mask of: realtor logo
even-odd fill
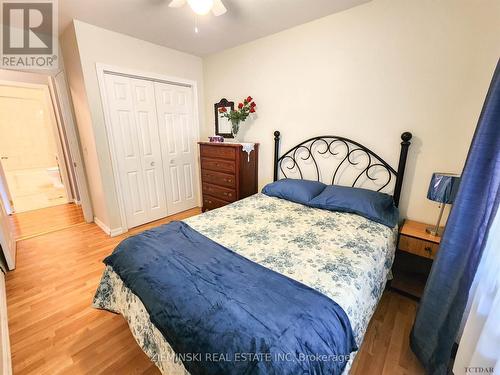
[[[57,35],[57,16],[56,12],[57,4],[55,0],[32,0],[28,2],[17,0],[0,0],[2,25],[2,48],[1,65],[8,68],[21,69],[57,69],[58,40]]]

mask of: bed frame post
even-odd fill
[[[274,135],[274,164],[273,181],[277,181],[278,177],[278,166],[279,152],[280,132],[275,130]]]
[[[408,150],[411,143],[412,134],[409,132],[404,132],[401,136],[402,141],[401,144],[401,148],[396,180],[393,198],[394,198],[394,202],[397,207],[399,204],[404,174],[406,165]]]

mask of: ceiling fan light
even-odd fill
[[[212,8],[215,1],[211,0],[187,0],[188,3],[192,9],[196,14],[203,15],[207,14]]]

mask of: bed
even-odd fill
[[[134,237],[126,245],[128,252],[121,263],[107,264],[93,302],[93,307],[121,314],[125,318],[136,341],[163,374],[216,373],[294,373],[298,367],[273,367],[265,361],[276,362],[276,358],[237,357],[242,361],[253,361],[257,366],[224,367],[223,361],[235,364],[235,351],[228,357],[210,357],[210,366],[200,360],[200,342],[216,334],[215,345],[225,342],[224,332],[217,332],[221,324],[228,330],[224,317],[233,325],[237,325],[242,307],[250,318],[266,326],[283,322],[271,322],[266,312],[274,309],[273,300],[277,304],[289,304],[285,309],[279,310],[282,320],[304,318],[298,325],[315,327],[311,331],[331,331],[347,324],[344,334],[332,337],[328,346],[341,346],[338,340],[353,341],[343,351],[348,354],[334,370],[309,362],[322,359],[305,357],[308,365],[298,364],[319,373],[348,373],[357,349],[361,344],[369,322],[382,295],[393,262],[398,226],[390,227],[353,213],[330,211],[259,193],[250,197],[221,208],[169,225],[162,226]],[[274,181],[289,178],[323,181],[331,183],[358,186],[368,183],[373,185],[372,190],[392,189],[395,205],[399,202],[411,133],[403,133],[398,169],[394,169],[376,154],[359,143],[342,137],[330,136],[314,137],[298,144],[279,156],[280,133],[275,131]],[[220,295],[220,286],[215,284],[233,280],[232,271],[256,265],[255,274],[237,277],[230,289],[223,291],[227,303],[218,314],[217,330],[203,322],[183,319],[184,308],[191,314],[199,296],[208,300],[213,288]],[[261,279],[272,288],[293,288],[286,292],[265,291],[265,312],[251,310],[247,302],[238,300],[246,291],[245,280],[252,285],[254,279]],[[209,262],[210,276],[198,272],[204,262],[196,251],[201,237],[204,249],[213,249],[214,254],[224,253],[217,267],[224,268],[220,262],[237,262],[226,274],[218,268],[213,270],[213,256]],[[161,280],[168,274],[179,274],[181,279],[175,287],[167,280],[165,285],[149,284],[136,294],[132,289],[152,278],[143,274],[156,267]],[[185,231],[193,250],[178,251],[188,244],[183,240],[170,246],[172,251],[159,260],[170,232],[174,234]],[[307,337],[300,347],[307,347],[308,353],[316,353],[309,346],[322,347],[326,332],[319,332],[319,338],[295,325],[294,330]],[[330,322],[330,317],[307,315],[310,308],[301,300],[330,311],[330,301],[339,319]],[[198,339],[188,344],[197,350],[173,350],[180,347],[177,337],[192,335]],[[236,326],[234,335],[229,339],[230,343],[238,340],[238,331],[246,332],[247,326]],[[158,323],[158,316],[164,316],[167,304],[172,309],[163,326]],[[198,290],[193,297],[183,289],[192,283]],[[298,360],[298,347],[293,342],[291,348],[293,362]],[[272,349],[253,348],[253,353],[276,353]],[[171,332],[180,324],[187,326],[175,335]],[[280,339],[287,344],[298,337],[287,341],[280,326]],[[207,278],[207,282],[200,284],[192,278]],[[135,255],[154,248],[148,256]],[[287,318],[289,310],[300,312]],[[259,295],[251,294],[245,298],[258,299]],[[280,344],[279,353],[288,353]],[[219,306],[213,300],[202,302]],[[233,305],[239,307],[238,313],[234,313]],[[285,355],[280,361],[291,361]],[[129,274],[135,274],[130,282]],[[201,328],[192,332],[194,326]]]

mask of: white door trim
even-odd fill
[[[105,73],[126,76],[130,78],[150,80],[189,87],[193,90],[193,129],[195,137],[199,139],[200,129],[197,81],[154,73],[119,67],[100,63],[96,63],[96,69],[99,88],[102,102],[106,131],[110,150],[115,190],[118,197],[122,233],[128,231],[129,227],[126,218],[124,196],[121,188],[117,157],[112,128],[111,117],[106,92],[105,77]],[[199,158],[196,154],[195,161],[196,175],[199,176]],[[200,188],[197,193],[198,199],[198,206],[200,201]]]
[[[62,135],[59,130],[59,127],[50,91],[48,84],[43,86],[43,90],[45,94],[46,104],[49,109],[49,114],[52,124],[53,133],[56,141],[56,145],[58,157],[58,164],[66,193],[66,195],[68,202],[72,201],[73,197],[73,193],[71,190],[71,185],[69,176],[69,172],[67,168],[67,163],[66,158],[64,153],[64,149]]]
[[[71,166],[74,171],[76,179],[76,183],[85,221],[90,223],[94,220],[92,204],[88,188],[81,150],[76,128],[76,124],[74,120],[65,76],[63,72],[59,72],[55,77],[51,77],[51,82],[54,93],[54,103],[60,112],[62,125],[64,127],[69,146],[69,152],[75,165]]]
[[[61,140],[62,149],[65,157],[64,160],[68,174],[68,179],[70,183],[68,188],[71,192],[70,201],[77,202],[77,195],[76,178],[74,174],[74,168],[72,168],[72,157],[69,148],[67,133],[63,123],[61,112],[55,90],[53,77],[48,77],[48,84],[50,96],[50,105],[54,113],[55,118],[57,127],[58,134]]]

